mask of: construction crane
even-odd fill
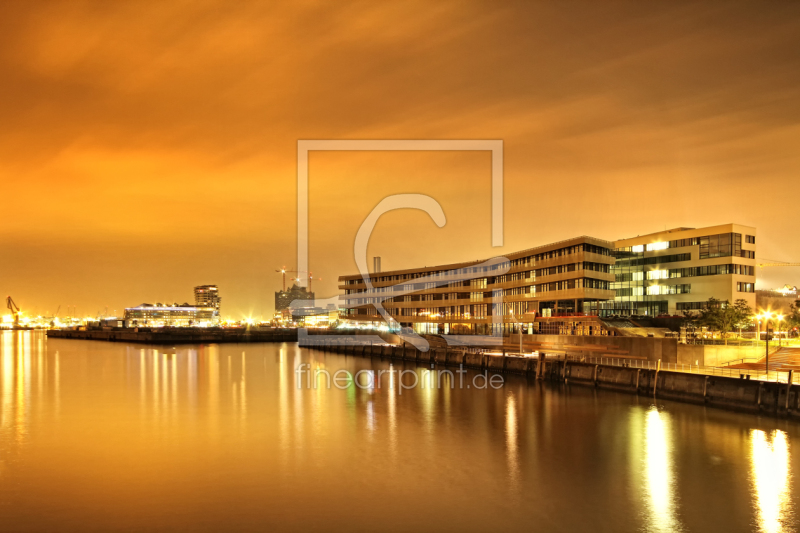
[[[320,281],[323,279],[319,277],[313,277],[313,273],[310,271],[307,273],[309,274],[308,281],[308,291],[312,293],[312,283],[313,279],[318,279],[316,280]],[[297,278],[292,278],[293,281],[301,282],[301,278],[299,277]]]
[[[796,262],[786,262],[767,259],[763,259],[764,262],[756,264],[757,266],[763,269],[765,267],[775,267],[780,266],[787,267],[800,266],[800,263]]]
[[[13,316],[14,324],[14,328],[19,326],[20,315],[21,311],[19,307],[16,305],[11,296],[7,296],[7,307],[11,312]]]
[[[286,274],[287,272],[300,274],[301,273],[306,273],[305,271],[287,270],[285,266],[275,272],[281,273],[283,278],[283,292],[287,291],[286,290]],[[296,278],[290,278],[294,280]]]

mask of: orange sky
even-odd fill
[[[800,3],[426,2],[163,2],[8,2],[0,4],[0,188],[4,205],[0,228],[0,293],[12,295],[23,310],[41,313],[76,304],[81,314],[157,301],[187,301],[195,284],[219,283],[228,316],[270,315],[281,277],[273,270],[296,261],[296,143],[298,139],[503,139],[505,144],[505,248],[490,248],[489,153],[313,153],[310,166],[311,260],[321,297],[335,294],[338,274],[355,272],[352,249],[356,228],[382,196],[404,192],[428,193],[442,204],[449,222],[440,230],[421,212],[397,212],[383,217],[372,237],[370,255],[382,255],[385,269],[480,258],[584,234],[613,239],[675,227],[737,222],[758,227],[760,257],[800,261],[796,227],[800,161]],[[765,285],[800,283],[800,268],[765,271]]]

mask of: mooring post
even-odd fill
[[[655,398],[657,393],[658,377],[661,367],[661,360],[659,359],[657,363],[657,367],[655,372],[654,381],[653,393]]]
[[[709,376],[705,376],[704,382],[703,393],[703,397],[704,403],[707,402],[707,392],[709,380]]]
[[[537,379],[543,379],[544,375],[545,357],[545,353],[542,351],[540,351],[538,364],[537,369]]]
[[[790,394],[793,378],[793,370],[789,370],[786,391],[785,405],[785,409],[788,413],[789,405],[789,400]]]

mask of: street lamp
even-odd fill
[[[766,364],[767,380],[769,380],[769,339],[769,321],[772,317],[773,313],[769,311],[766,311],[759,317],[764,320],[765,326],[765,337],[766,355],[765,362]]]

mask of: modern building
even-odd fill
[[[125,327],[176,327],[199,326],[211,326],[217,322],[217,310],[210,306],[203,307],[193,306],[187,303],[180,305],[176,303],[171,305],[165,305],[160,303],[152,304],[145,303],[138,306],[125,309],[124,320]]]
[[[643,316],[676,315],[701,309],[711,298],[732,303],[743,298],[755,309],[756,228],[734,224],[726,224],[707,228],[679,228],[615,241],[613,255],[615,261],[611,269],[614,279],[611,288],[616,292],[613,301],[596,303],[588,307],[588,312],[598,312],[602,316]]]
[[[376,272],[369,277],[374,289],[369,290],[361,274],[340,276],[340,288],[344,291],[341,318],[352,324],[379,327],[385,324],[375,305],[380,304],[401,327],[408,327],[421,334],[498,334],[517,330],[518,322],[526,333],[576,331],[585,334],[601,334],[604,330],[596,317],[586,316],[583,310],[592,304],[596,310],[599,302],[613,301],[615,293],[611,290],[614,243],[593,237],[584,236],[509,254],[492,264],[486,261],[476,261],[412,269]]]
[[[607,334],[609,330],[601,318],[615,317],[679,315],[701,309],[711,297],[732,303],[743,298],[755,310],[756,229],[748,226],[726,224],[707,228],[679,228],[612,242],[585,236],[505,255],[505,259],[488,266],[482,261],[383,272],[378,270],[370,275],[371,290],[360,274],[340,276],[340,289],[344,291],[341,319],[348,324],[375,327],[386,326],[377,308],[382,307],[395,322],[420,334],[492,334],[516,332],[520,326],[525,333],[585,334]]]
[[[216,316],[220,317],[220,309],[221,299],[217,285],[203,285],[194,287],[195,303],[196,307],[211,307],[215,309]]]
[[[297,284],[293,284],[288,290],[275,292],[275,312],[279,313],[289,308],[292,302],[296,300],[305,300],[309,301],[314,300],[315,295],[305,287],[298,286]],[[313,307],[313,305],[308,306]]]

